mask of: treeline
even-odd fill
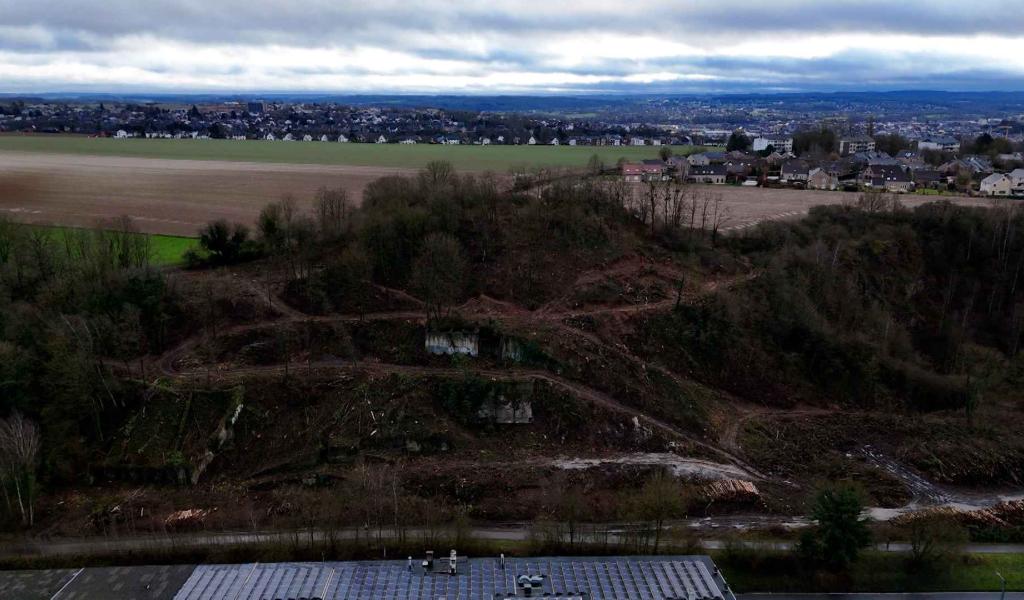
[[[126,217],[97,230],[52,229],[24,226],[0,219],[0,418],[24,415],[26,431],[38,427],[42,440],[30,459],[19,459],[18,476],[0,477],[0,485],[8,498],[33,497],[32,490],[17,489],[37,480],[35,469],[40,467],[39,478],[62,482],[77,479],[84,469],[92,442],[108,437],[134,392],[106,373],[104,361],[125,360],[162,349],[181,318],[176,299],[160,272],[150,268],[151,249],[148,237],[139,233]],[[26,520],[30,507],[6,513],[6,517]],[[5,455],[0,460],[11,466],[13,458]]]
[[[748,396],[777,403],[816,399],[866,407],[896,404],[925,410],[958,408],[971,415],[988,390],[1002,382],[1009,362],[1019,356],[1024,328],[1024,215],[1011,204],[995,208],[966,208],[940,202],[906,210],[894,199],[865,198],[860,206],[816,207],[802,222],[770,224],[734,242],[734,249],[749,258],[761,273],[755,281],[697,306],[682,306],[672,314],[648,322],[645,336],[650,349],[668,350],[723,387]]]
[[[340,190],[320,190],[310,207],[288,197],[263,209],[255,231],[225,222],[210,223],[200,234],[204,253],[190,256],[192,266],[229,264],[257,257],[266,257],[285,272],[289,294],[305,307],[315,311],[370,309],[374,285],[407,289],[425,301],[432,317],[445,318],[452,305],[469,294],[484,291],[528,305],[540,303],[561,286],[557,273],[578,260],[592,263],[620,253],[629,242],[629,228],[639,225],[620,193],[593,182],[576,180],[546,184],[540,191],[509,189],[495,177],[458,174],[447,162],[433,162],[414,177],[388,176],[370,183],[358,204]]]
[[[824,124],[818,127],[805,128],[793,133],[793,153],[798,156],[822,159],[838,156],[840,140],[842,136],[829,126]],[[975,138],[961,141],[959,154],[974,154],[987,156],[995,161],[1000,154],[1009,154],[1024,148],[1021,144],[1015,144],[1005,137],[995,137],[987,132]],[[917,142],[896,133],[890,134],[871,134],[878,152],[884,152],[893,156],[905,151],[917,151]],[[938,166],[953,159],[955,153],[927,149],[920,152],[920,156],[927,164]],[[744,136],[734,133],[727,146],[727,150],[745,150],[749,144],[745,144]],[[1013,167],[1013,163],[1002,167]]]

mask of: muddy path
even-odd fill
[[[834,414],[834,410],[810,407],[782,410],[758,406],[724,394],[718,394],[732,414],[714,442],[690,433],[624,403],[609,394],[572,379],[541,369],[519,368],[486,368],[469,366],[468,371],[481,377],[504,381],[542,381],[587,402],[632,419],[636,427],[656,431],[668,439],[685,443],[720,462],[668,453],[663,456],[629,456],[606,459],[564,459],[561,468],[586,468],[602,464],[659,464],[679,473],[715,478],[729,477],[754,481],[770,480],[744,458],[739,439],[745,425],[759,418],[799,418]],[[557,300],[533,312],[508,302],[482,296],[469,300],[456,310],[469,319],[497,318],[514,329],[528,330],[542,325],[640,368],[640,373],[656,371],[681,385],[694,384],[665,366],[636,356],[624,344],[609,342],[597,334],[574,326],[571,321],[582,318],[618,319],[648,312],[655,313],[671,310],[676,298],[630,305],[567,309]],[[465,375],[466,368],[390,364],[372,360],[326,360],[259,366],[183,368],[180,361],[207,340],[198,334],[151,360],[166,379],[191,379],[212,376],[222,380],[265,374],[282,374],[288,369],[299,374],[304,369],[319,373],[359,372],[374,375],[400,374],[413,376],[456,377]],[[910,492],[914,500],[899,509],[870,508],[867,512],[873,519],[885,521],[924,507],[949,506],[967,510],[991,506],[1014,496],[1001,493],[958,494],[938,486],[877,451],[866,447],[859,454],[861,458],[897,478]],[[219,337],[298,323],[347,323],[398,320],[426,323],[423,309],[370,313],[362,315],[309,315],[297,310],[255,278],[238,277],[238,283],[277,312],[277,319],[229,327],[218,332]],[[697,302],[705,296],[756,279],[757,272],[708,280],[682,294],[681,302]],[[415,306],[423,303],[403,290],[380,289]],[[778,516],[778,522],[793,522],[796,517]],[[660,276],[679,275],[663,267]],[[599,276],[588,272],[580,277],[593,278]]]
[[[541,310],[531,313],[506,302],[482,297],[472,299],[457,309],[466,318],[499,317],[518,329],[541,325],[552,327],[568,336],[577,337],[626,361],[640,366],[643,371],[654,370],[682,385],[686,384],[679,375],[664,367],[644,360],[633,354],[622,344],[609,344],[596,335],[570,326],[565,322],[583,316],[629,315],[669,310],[678,300],[613,307],[598,307],[588,310]],[[325,360],[284,365],[246,366],[223,369],[183,369],[180,363],[209,339],[199,333],[164,353],[148,360],[165,378],[186,379],[216,376],[219,380],[269,373],[281,373],[287,370],[347,370],[381,374],[395,373],[429,376],[462,376],[467,369],[388,364],[370,360],[359,361]],[[468,372],[495,380],[528,380],[541,381],[609,410],[630,416],[637,426],[656,430],[671,440],[683,441],[739,467],[750,478],[762,480],[764,476],[737,454],[623,403],[608,394],[581,383],[544,370],[534,369],[489,369],[469,366]],[[237,277],[238,283],[280,315],[274,320],[228,327],[217,331],[218,338],[299,323],[349,323],[397,320],[425,323],[423,310],[411,311],[407,310],[353,315],[308,315],[292,307],[266,285],[253,278]],[[708,281],[683,295],[682,301],[692,302],[709,293],[750,280],[756,275],[744,275]],[[382,288],[387,293],[416,304],[423,303],[404,291]]]

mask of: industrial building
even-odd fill
[[[194,567],[128,567],[105,569],[0,572],[0,597],[43,598],[54,600],[83,600],[116,598],[130,600],[504,600],[526,598],[559,598],[566,600],[736,600],[734,595],[710,558],[704,556],[503,558],[467,559],[453,554],[437,561],[430,552],[426,558],[386,561],[205,565]]]

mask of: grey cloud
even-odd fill
[[[638,34],[655,33],[682,41],[743,35],[771,35],[792,32],[901,32],[917,34],[983,34],[1020,35],[1024,28],[1024,13],[1018,0],[979,0],[969,3],[961,2],[857,0],[846,2],[824,2],[820,0],[778,0],[754,4],[740,0],[707,1],[557,2],[525,1],[459,2],[424,0],[414,3],[394,0],[356,1],[221,0],[213,1],[181,0],[111,0],[83,2],[72,0],[0,0],[0,13],[8,27],[40,26],[55,33],[58,44],[90,43],[102,45],[104,40],[123,35],[148,34],[180,40],[219,43],[312,45],[362,43],[388,44],[403,47],[409,34],[438,35],[562,35],[568,33],[604,32]]]
[[[746,56],[670,57],[642,60],[586,59],[581,66],[564,67],[558,57],[537,51],[537,43],[572,34],[646,35],[710,49],[753,39],[777,40],[781,49],[794,34],[903,33],[917,36],[990,34],[1013,37],[1024,48],[1024,13],[1018,0],[978,0],[972,2],[921,0],[835,0],[777,0],[753,4],[746,0],[651,0],[570,2],[557,0],[491,0],[487,2],[368,0],[110,0],[83,2],[76,0],[0,0],[0,51],[14,56],[9,64],[41,64],[60,51],[99,67],[114,67],[133,35],[191,45],[283,46],[348,49],[363,46],[403,51],[420,59],[460,62],[459,75],[518,72],[600,76],[612,82],[578,86],[574,90],[726,91],[741,88],[749,91],[921,87],[1024,89],[1021,71],[1002,66],[998,56],[985,65],[955,64],[940,72],[935,59],[942,47],[929,47],[929,38],[920,36],[921,49],[889,57],[863,50],[810,59]],[[374,64],[331,68],[298,64],[282,69],[226,61],[222,67],[195,67],[173,64],[177,56],[143,68],[156,75],[192,70],[196,76],[244,76],[247,69],[302,79],[376,74]],[[632,75],[653,72],[713,76],[714,80],[642,85],[613,81]],[[31,84],[9,78],[0,83],[0,93]],[[482,46],[463,41],[484,40]],[[65,85],[55,80],[52,90]]]

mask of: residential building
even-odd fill
[[[704,166],[710,165],[711,162],[706,153],[697,153],[699,154],[694,154],[688,157],[688,161],[691,167]]]
[[[789,160],[781,166],[779,180],[783,183],[807,183],[810,173],[810,168],[807,162],[800,160]]]
[[[912,172],[912,178],[917,189],[943,189],[948,185],[947,178],[936,169],[914,169]]]
[[[753,139],[752,150],[755,152],[762,152],[766,150],[770,147],[776,152],[783,153],[792,153],[793,149],[793,138],[786,136],[764,136]]]
[[[918,151],[928,150],[953,153],[959,152],[960,148],[960,142],[954,138],[946,136],[935,136],[921,139],[918,143]]]
[[[667,165],[670,171],[673,171],[676,176],[679,180],[684,181],[689,173],[690,168],[690,164],[686,157],[680,156],[671,156],[667,161]]]
[[[1019,168],[1009,173],[1009,177],[1010,177],[1014,195],[1024,195],[1024,168]]]
[[[807,181],[807,188],[818,190],[834,190],[838,189],[839,181],[835,175],[820,167],[812,168],[809,173]]]
[[[914,183],[912,178],[905,170],[898,166],[884,165],[873,165],[866,168],[862,173],[860,177],[861,184],[868,188],[886,191],[892,193],[906,193],[914,191]]]
[[[698,183],[720,185],[725,184],[728,172],[727,167],[723,164],[710,164],[706,165],[698,166],[691,165],[690,171],[687,180],[694,183]]]
[[[876,143],[872,137],[864,135],[852,136],[840,138],[838,150],[841,156],[847,156],[863,152],[874,152],[876,148]]]
[[[979,190],[982,196],[1008,196],[1013,194],[1013,179],[1006,174],[994,173],[981,180]]]
[[[668,172],[668,165],[660,160],[653,159],[651,160],[645,160],[639,163],[624,163],[622,169],[623,181],[632,182],[659,181],[666,181],[670,179]]]

